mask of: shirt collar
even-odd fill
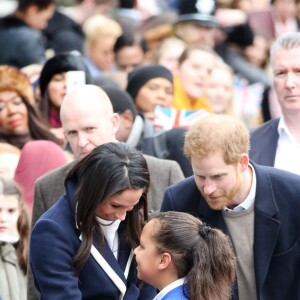
[[[282,116],[279,121],[277,129],[280,138],[281,138],[285,136],[286,137],[294,142],[296,142],[297,143],[294,137],[291,133],[285,121],[283,116]]]
[[[159,300],[163,299],[164,296],[172,290],[184,284],[186,280],[186,276],[175,281],[168,285],[159,292],[153,300]]]
[[[255,199],[256,189],[256,176],[255,171],[252,165],[250,163],[249,166],[251,168],[252,172],[252,182],[250,191],[248,195],[245,200],[233,209],[226,207],[222,210],[232,212],[237,212],[249,209],[254,203]]]

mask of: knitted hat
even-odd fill
[[[73,51],[71,52],[58,54],[53,57],[46,62],[42,70],[39,80],[39,85],[42,97],[45,93],[48,85],[54,75],[65,72],[72,71],[84,71],[87,77],[87,70],[82,58],[79,52]],[[88,80],[87,81],[88,84]]]
[[[146,66],[141,66],[135,69],[131,72],[128,75],[127,91],[132,97],[134,101],[140,89],[150,80],[154,78],[164,78],[168,80],[173,83],[173,77],[171,72],[165,67],[161,65],[150,65]]]
[[[114,112],[119,114],[129,109],[129,110],[133,113],[134,119],[137,113],[132,97],[125,91],[118,87],[116,87],[112,85],[103,85],[105,86],[101,86],[108,96],[112,104]]]
[[[29,103],[33,104],[35,103],[34,92],[29,79],[26,74],[22,73],[21,70],[15,67],[7,65],[1,65],[0,68],[0,92],[5,91],[13,91],[17,92],[17,94],[29,102]]]
[[[216,10],[216,0],[185,0],[180,2],[177,23],[189,22],[193,22],[197,23],[206,27],[217,27],[218,23],[214,15]]]

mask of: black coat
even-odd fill
[[[84,34],[80,25],[70,18],[64,14],[56,10],[54,14],[50,20],[49,20],[47,28],[43,32],[47,40],[47,48],[53,49],[56,54],[76,50],[83,54]]]

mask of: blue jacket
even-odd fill
[[[141,291],[137,285],[137,279],[136,264],[134,258],[131,262],[128,277],[125,277],[124,272],[132,249],[124,240],[124,228],[120,224],[119,233],[119,253],[117,261],[106,242],[104,250],[100,251],[99,241],[95,237],[94,248],[94,253],[89,258],[77,278],[72,267],[72,261],[80,246],[80,233],[76,226],[75,217],[75,204],[74,195],[76,186],[74,182],[69,180],[66,186],[66,192],[55,205],[50,208],[37,222],[33,229],[31,236],[30,249],[30,264],[34,279],[35,286],[41,294],[41,299],[53,299],[57,300],[62,299],[95,299],[116,300],[120,300],[120,290],[100,265],[98,257],[101,253],[108,266],[112,268],[120,285],[127,289],[123,300],[152,299],[156,296],[156,291],[154,287],[144,284]]]
[[[281,170],[264,166],[260,166],[252,163],[256,173],[257,181],[255,204],[254,239],[254,263],[257,294],[257,300],[269,300],[300,299],[300,219],[299,215],[300,209],[300,176]],[[190,177],[173,185],[166,190],[161,209],[163,211],[181,211],[195,214],[202,220],[214,227],[221,229],[224,233],[229,233],[222,215],[222,211],[211,210],[199,191],[195,183],[194,177]],[[237,298],[237,290],[234,297]]]
[[[163,300],[187,300],[190,299],[186,297],[183,292],[183,287],[182,285],[173,289],[166,294],[162,299]]]
[[[279,119],[275,119],[265,123],[258,127],[251,130],[250,141],[250,159],[257,163],[257,164],[269,166],[274,166],[278,140],[279,138],[278,129]]]

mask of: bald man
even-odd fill
[[[119,115],[113,112],[112,105],[106,93],[99,87],[92,85],[85,85],[76,88],[66,95],[63,101],[60,112],[62,124],[65,134],[75,156],[75,160],[80,160],[91,152],[95,147],[104,143],[116,141],[115,135],[119,127]],[[178,164],[175,161],[158,159],[150,156],[145,156],[150,173],[151,181],[148,197],[148,205],[149,211],[159,211],[164,191],[167,187],[184,178],[184,176]],[[64,194],[64,178],[67,172],[72,168],[73,162],[44,175],[37,180],[35,186],[33,211],[32,214],[32,227],[36,223],[37,219],[49,208]],[[39,299],[38,293],[34,287],[31,273],[28,277],[28,300],[35,299]]]

